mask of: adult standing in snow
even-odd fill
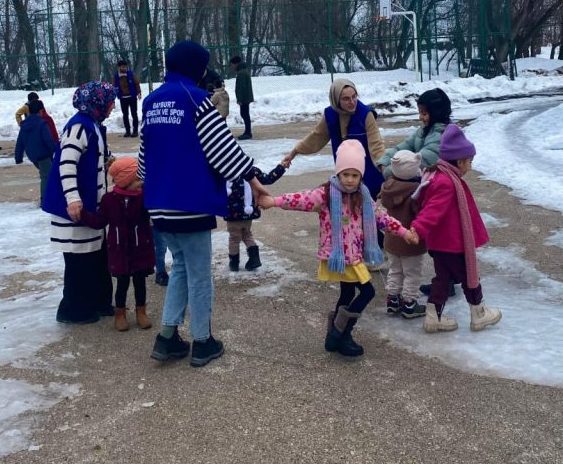
[[[250,103],[254,102],[251,76],[250,75],[247,64],[243,62],[240,56],[233,56],[230,61],[230,67],[232,71],[236,73],[235,93],[237,102],[240,108],[240,115],[244,122],[245,128],[244,133],[237,138],[240,140],[252,139],[251,120],[249,111]]]
[[[176,42],[167,52],[165,83],[145,98],[143,105],[143,118],[139,156],[139,177],[144,181],[145,203],[156,229],[160,231],[174,259],[164,302],[161,331],[156,338],[151,357],[160,361],[188,356],[190,345],[179,336],[178,327],[183,325],[188,303],[190,310],[190,329],[193,340],[191,365],[195,367],[203,366],[224,353],[223,343],[211,335],[211,317],[213,306],[213,288],[211,268],[211,230],[217,227],[216,216],[226,216],[228,212],[226,182],[244,178],[257,194],[268,194],[255,177],[252,161],[237,144],[225,122],[209,99],[207,91],[196,86],[204,75],[209,59],[209,51],[193,41]]]
[[[142,97],[139,79],[134,74],[129,68],[126,60],[120,60],[118,63],[118,69],[114,76],[114,85],[115,91],[119,99],[122,112],[125,131],[124,137],[138,137],[138,124],[137,101]],[[133,128],[132,133],[129,119],[129,110],[131,113]]]
[[[66,124],[62,133],[60,146],[56,151],[48,183],[43,209],[53,215],[51,221],[51,241],[55,248],[63,253],[65,264],[63,296],[56,315],[58,322],[79,324],[96,322],[100,316],[112,316],[112,282],[108,269],[104,230],[96,230],[79,223],[82,209],[95,212],[106,189],[105,162],[108,156],[105,127],[101,123],[108,117],[115,105],[115,92],[111,83],[92,81],[80,86],[74,93],[73,105],[78,111]]]
[[[43,105],[40,100],[35,100],[30,102],[29,107],[29,113],[21,125],[16,144],[15,151],[15,161],[17,165],[23,162],[23,153],[25,151],[29,159],[39,171],[40,175],[40,204],[43,204],[48,177],[51,169],[53,154],[56,146],[48,126],[39,114]]]
[[[347,79],[336,79],[332,84],[329,91],[330,106],[326,107],[322,117],[311,133],[297,143],[284,159],[290,162],[299,154],[310,154],[317,153],[330,141],[332,145],[333,156],[336,161],[336,151],[344,139],[358,139],[364,148],[366,156],[365,171],[363,182],[368,188],[373,199],[376,199],[383,181],[383,176],[376,167],[376,163],[384,152],[384,144],[379,131],[373,110],[359,100],[355,84]]]

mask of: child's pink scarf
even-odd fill
[[[472,289],[479,286],[479,276],[477,259],[476,254],[475,240],[471,217],[469,210],[467,199],[463,185],[465,182],[461,177],[461,171],[449,163],[442,160],[438,160],[437,169],[448,176],[452,181],[455,187],[462,229],[467,279],[467,286]]]

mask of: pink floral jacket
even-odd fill
[[[318,212],[320,225],[319,230],[319,246],[317,257],[321,260],[328,260],[332,249],[332,239],[330,213],[328,206],[329,200],[324,187],[320,186],[314,189],[295,193],[288,193],[281,196],[275,197],[275,205],[284,209],[311,212]],[[355,265],[363,261],[363,247],[364,241],[362,219],[362,214],[351,213],[348,203],[344,202],[343,207],[343,218],[342,223],[345,260],[346,265]],[[378,205],[372,200],[378,228],[396,235],[403,237],[407,231],[399,221],[389,216],[384,208]]]

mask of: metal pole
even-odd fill
[[[54,43],[53,30],[52,4],[52,0],[48,0],[47,13],[48,25],[49,45],[50,59],[51,57],[50,64],[50,76],[51,90],[51,94],[54,95],[54,80],[55,56],[53,47]]]
[[[328,11],[328,20],[329,42],[330,58],[332,62],[334,57],[334,50],[333,40],[332,23],[333,0],[329,0]],[[334,82],[333,66],[331,65],[330,69],[331,79],[331,83]]]
[[[436,65],[436,72],[439,77],[439,58],[438,47],[439,49],[438,41],[437,20],[436,5],[436,1],[434,4],[434,25],[435,45]]]

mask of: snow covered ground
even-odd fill
[[[530,58],[517,63],[521,76],[512,82],[504,76],[489,80],[477,76],[466,79],[455,78],[450,74],[442,73],[437,80],[419,82],[416,73],[405,69],[379,72],[359,72],[348,74],[336,74],[335,78],[342,77],[351,79],[357,86],[360,97],[365,103],[396,103],[393,114],[416,113],[415,96],[439,85],[451,97],[455,117],[457,110],[466,107],[470,99],[534,93],[562,86],[562,78],[558,76],[539,76],[525,73],[526,69],[549,69],[563,65],[563,61]],[[255,102],[251,107],[251,114],[254,124],[274,124],[316,118],[328,103],[328,91],[331,81],[331,75],[274,76],[254,77],[253,82]],[[26,101],[28,91],[1,91],[0,96],[3,110],[0,114],[0,140],[17,138],[18,129],[14,115],[16,110]],[[59,131],[74,112],[71,101],[75,88],[55,89],[55,94],[51,96],[51,91],[44,91],[39,94],[48,112],[53,116]],[[234,79],[227,79],[225,85],[231,97],[229,123],[234,126],[242,124],[234,96]],[[106,122],[109,132],[123,132],[121,112],[118,107]],[[143,96],[148,94],[148,84],[142,84]],[[391,111],[381,109],[382,115]]]
[[[459,319],[460,330],[433,338],[421,332],[421,321],[405,321],[389,317],[379,308],[370,310],[362,325],[417,353],[438,358],[461,369],[563,387],[563,358],[560,351],[563,334],[563,284],[549,278],[520,256],[520,250],[487,247],[478,255],[498,271],[482,277],[487,303],[503,308],[503,320],[498,326],[476,334],[469,332],[468,311],[461,295],[449,301],[447,310]],[[477,118],[467,129],[467,134],[479,147],[474,166],[487,178],[512,188],[524,202],[563,212],[563,188],[560,174],[563,170],[563,106],[554,99],[538,99],[538,108],[519,111],[515,102],[468,105],[467,99],[542,91],[563,85],[563,78],[526,75],[512,82],[504,78],[486,80],[478,77],[418,83],[413,73],[405,70],[380,73],[357,73],[347,76],[357,83],[361,97],[366,102],[399,102],[439,84],[452,98],[455,118]],[[0,203],[0,213],[7,233],[0,235],[0,290],[9,289],[11,273],[24,271],[30,273],[23,292],[0,300],[0,365],[11,364],[25,367],[36,350],[63,337],[67,329],[55,323],[56,306],[61,296],[62,256],[51,252],[47,238],[49,219],[32,204]],[[326,105],[330,76],[256,77],[254,84],[257,102],[251,109],[252,118],[259,124],[288,122],[316,117]],[[9,379],[0,380],[0,456],[29,446],[30,422],[22,412],[46,409],[64,397],[79,394],[80,386],[57,384],[42,386]],[[226,241],[224,233],[215,233],[215,265],[219,278],[231,281],[247,278],[262,278],[272,282],[256,286],[256,296],[270,296],[283,293],[285,284],[303,277],[290,262],[277,256],[276,249],[264,247],[265,265],[255,276],[225,272]],[[264,170],[272,169],[295,143],[292,139],[243,142],[244,148]],[[0,116],[0,139],[13,139],[18,135],[13,113],[25,101],[26,91],[0,92],[3,112]],[[40,95],[60,127],[74,112],[70,103],[73,89],[61,89],[52,96],[47,91]],[[297,157],[287,175],[331,169],[333,164],[330,156]],[[402,104],[396,111],[413,120],[411,128],[383,131],[383,135],[408,135],[416,125],[413,109]],[[120,111],[115,111],[108,123],[110,131],[121,132]],[[563,247],[563,230],[557,230],[545,244]],[[505,227],[506,222],[486,214],[485,219],[489,227]],[[232,101],[230,123],[236,124],[236,106]],[[541,60],[527,60],[527,66],[537,67]],[[0,159],[0,169],[14,160]],[[504,107],[513,111],[506,114],[495,113]],[[232,96],[234,80],[226,84]],[[510,296],[518,292],[518,305]]]

